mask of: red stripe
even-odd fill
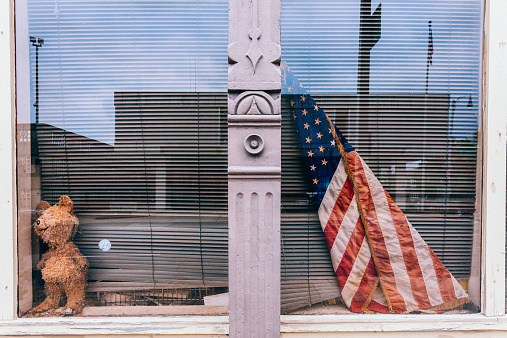
[[[428,248],[432,258],[434,267],[436,273],[438,284],[442,298],[445,303],[456,300],[457,298],[455,292],[451,274],[449,272],[441,262],[432,250]]]
[[[364,215],[368,224],[368,231],[371,242],[371,246],[375,256],[377,265],[377,270],[380,276],[383,285],[388,295],[392,307],[404,311],[406,310],[404,299],[397,289],[394,275],[387,249],[376,213],[374,203],[369,188],[366,176],[359,157],[355,151],[347,154],[346,156],[349,161],[349,166],[355,177],[361,204]]]
[[[367,308],[368,310],[376,312],[384,313],[388,313],[388,308],[384,305],[372,300]]]
[[[409,277],[413,295],[420,308],[422,309],[431,307],[431,303],[429,299],[421,268],[418,260],[412,235],[405,216],[394,202],[390,195],[385,191],[394,226],[396,230],[401,248],[406,269]]]
[[[328,249],[331,250],[340,227],[340,226],[353,198],[353,187],[349,179],[347,178],[342,188],[331,213],[328,221],[324,230],[325,238],[328,245]]]
[[[365,235],[364,231],[359,218],[356,223],[355,227],[349,239],[347,246],[341,261],[337,269],[336,268],[336,273],[340,288],[342,291],[349,276],[351,270],[354,264],[364,239]],[[351,224],[345,226],[352,226]]]
[[[362,307],[372,292],[375,285],[376,279],[377,281],[377,276],[373,260],[370,256],[370,260],[365,270],[365,272],[362,278],[358,289],[351,302],[351,306],[350,307],[351,311],[356,312],[362,312]]]

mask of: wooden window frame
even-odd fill
[[[302,333],[320,335],[325,333],[380,332],[391,335],[396,332],[480,331],[474,336],[500,334],[507,329],[507,317],[505,313],[505,259],[506,149],[507,65],[507,32],[504,21],[507,14],[507,4],[502,0],[485,0],[484,34],[481,145],[482,153],[482,221],[481,297],[482,309],[481,314],[459,315],[311,315],[290,315],[281,317],[281,331],[287,335],[291,333]],[[14,0],[0,1],[0,112],[0,172],[2,176],[0,183],[0,213],[1,217],[0,258],[0,335],[76,335],[127,334],[131,333],[177,335],[226,335],[228,331],[228,320],[226,316],[184,317],[161,317],[71,318],[17,319],[17,268],[16,221],[17,217],[16,192],[16,151],[15,62]]]

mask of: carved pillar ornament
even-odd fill
[[[280,201],[281,159],[281,126],[280,103],[281,84],[280,71],[280,0],[230,0],[229,29],[229,77],[228,81],[229,95],[228,114],[229,156],[229,306],[230,337],[280,337]]]
[[[229,45],[228,49],[229,63],[229,90],[280,90],[280,70],[279,66],[281,54],[280,41],[280,27],[279,23],[280,13],[280,1],[262,0],[230,0],[229,29]],[[276,26],[272,23],[276,21]]]

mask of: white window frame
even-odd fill
[[[422,332],[426,335],[437,334],[443,330],[456,333],[475,331],[473,336],[505,336],[507,329],[507,316],[505,312],[505,245],[506,165],[507,91],[507,26],[504,19],[507,15],[507,2],[503,0],[486,0],[485,4],[482,108],[482,150],[483,156],[482,183],[482,234],[481,291],[482,313],[466,315],[292,315],[281,316],[281,330],[285,337],[293,333],[303,333],[307,336],[321,336],[326,333],[345,333],[349,337],[352,333],[381,332],[387,335],[403,332]],[[226,316],[182,317],[48,318],[40,319],[17,318],[17,251],[16,224],[17,216],[16,193],[16,140],[14,14],[14,0],[0,0],[0,220],[0,335],[78,335],[133,334],[195,335],[224,336],[228,334],[228,320]]]

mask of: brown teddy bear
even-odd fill
[[[37,267],[42,273],[42,277],[45,282],[46,298],[41,304],[34,308],[32,312],[42,312],[58,308],[63,292],[68,299],[61,315],[72,315],[80,313],[84,307],[85,290],[89,263],[71,240],[76,233],[79,225],[78,219],[72,212],[74,203],[68,196],[62,195],[57,205],[51,206],[45,201],[38,202],[37,209],[40,215],[34,225],[35,231],[40,238],[49,245],[49,250],[44,254]]]

